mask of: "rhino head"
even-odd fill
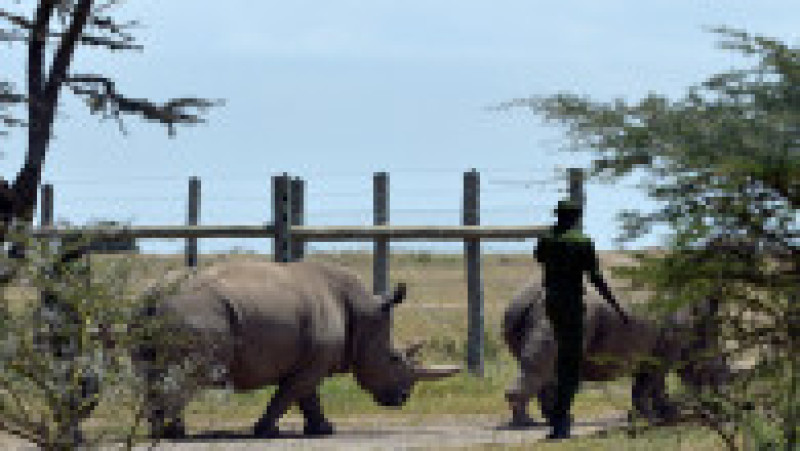
[[[392,310],[405,298],[406,288],[404,284],[399,284],[391,295],[380,296],[375,308],[364,317],[359,319],[357,343],[353,364],[355,378],[361,387],[372,394],[378,404],[390,407],[401,407],[407,400],[415,383],[421,380],[435,380],[456,374],[462,368],[454,365],[443,365],[428,367],[421,366],[414,362],[413,356],[421,347],[420,342],[405,349],[398,349],[393,346],[391,338],[392,320]]]
[[[672,316],[673,334],[671,345],[674,349],[673,354],[682,364],[678,372],[683,382],[696,389],[707,387],[719,389],[729,385],[733,380],[735,376],[733,369],[725,356],[719,354],[717,341],[719,334],[716,322],[719,309],[718,301],[713,298],[707,298],[681,309]]]

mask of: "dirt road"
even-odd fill
[[[301,421],[291,419],[281,423],[282,434],[280,438],[268,440],[253,438],[248,431],[226,425],[223,432],[199,432],[184,440],[159,443],[154,449],[158,451],[197,451],[230,450],[238,451],[270,449],[325,450],[397,450],[420,449],[454,449],[486,445],[494,446],[531,444],[545,439],[547,429],[544,424],[525,429],[510,429],[503,426],[504,418],[470,415],[457,415],[450,417],[438,416],[423,420],[419,418],[409,421],[403,418],[370,417],[360,418],[334,419],[337,429],[336,435],[323,438],[303,438],[301,434],[302,426]],[[624,424],[622,416],[606,416],[602,418],[578,420],[575,425],[574,435],[587,435],[599,430]],[[0,434],[0,449],[12,451],[33,450],[37,448],[20,441]],[[142,445],[135,448],[140,451],[149,450],[150,446]]]
[[[246,431],[239,434],[232,432],[214,434],[204,433],[183,441],[162,443],[154,449],[162,451],[292,449],[329,450],[385,450],[462,448],[483,445],[497,445],[530,444],[544,439],[548,429],[543,424],[524,430],[506,428],[502,426],[503,419],[483,416],[458,415],[451,417],[437,417],[416,424],[383,418],[378,421],[373,418],[335,420],[338,433],[329,437],[313,439],[304,438],[299,434],[303,426],[298,422],[283,422],[282,427],[283,435],[280,439],[268,440],[253,439]],[[622,416],[580,420],[575,425],[575,435],[585,435],[606,428],[623,424]]]

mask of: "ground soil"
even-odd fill
[[[505,419],[489,416],[458,415],[449,417],[437,416],[420,423],[416,421],[409,422],[401,418],[385,418],[377,419],[373,417],[334,419],[338,430],[335,435],[323,438],[303,438],[301,434],[302,425],[299,421],[285,422],[282,426],[282,438],[269,440],[255,439],[246,430],[239,433],[203,433],[185,441],[162,443],[154,449],[179,451],[220,449],[229,450],[283,449],[341,450],[401,449],[455,449],[485,445],[496,446],[530,444],[544,440],[548,430],[544,424],[525,429],[511,429],[505,426]],[[575,435],[591,434],[602,429],[623,424],[622,418],[618,415],[577,421],[575,428]]]
[[[327,450],[353,450],[456,449],[489,446],[526,445],[544,441],[548,430],[543,423],[524,429],[513,429],[506,426],[504,418],[484,415],[431,416],[423,421],[419,418],[387,417],[356,417],[332,419],[338,429],[334,435],[322,438],[306,438],[302,436],[302,424],[300,419],[289,419],[281,423],[281,437],[274,439],[259,439],[252,436],[248,429],[224,424],[224,431],[190,431],[190,437],[184,440],[161,442],[153,448],[151,444],[136,446],[137,451],[151,449],[162,451],[294,449]],[[575,436],[589,435],[608,428],[626,424],[622,415],[606,415],[601,418],[584,418],[576,421],[573,432]],[[36,449],[29,444],[0,434],[0,448],[11,451]]]

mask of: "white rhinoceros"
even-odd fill
[[[585,294],[584,339],[584,359],[581,365],[581,381],[608,381],[624,376],[633,375],[632,399],[634,410],[640,415],[653,420],[671,419],[677,413],[673,404],[668,401],[665,382],[667,372],[677,369],[683,381],[693,386],[720,386],[731,380],[732,374],[723,358],[699,358],[708,347],[708,337],[704,338],[701,327],[711,307],[703,305],[692,310],[685,309],[658,322],[640,315],[630,314],[630,324],[624,324],[618,314],[594,290]],[[512,300],[506,309],[502,325],[505,342],[519,364],[519,374],[505,394],[512,411],[512,425],[523,426],[534,423],[527,413],[527,405],[532,396],[537,396],[543,416],[548,419],[554,407],[555,398],[557,344],[549,321],[546,316],[544,302],[545,291],[540,283],[532,283],[523,288]]]
[[[190,343],[183,340],[179,346],[159,345],[144,350],[141,360],[167,362],[192,362],[197,368],[197,387],[225,383],[237,390],[252,390],[275,384],[277,390],[263,415],[254,426],[255,436],[270,437],[278,433],[277,422],[294,402],[305,416],[305,434],[330,434],[334,430],[323,414],[317,389],[324,378],[335,373],[352,372],[360,386],[372,395],[380,405],[400,407],[406,401],[415,382],[445,377],[460,371],[458,366],[421,367],[413,363],[411,358],[418,345],[401,352],[391,344],[392,308],[405,297],[405,285],[399,285],[391,295],[377,296],[370,293],[356,274],[339,267],[316,263],[228,262],[202,270],[180,282],[177,289],[150,311],[191,338]],[[149,390],[151,433],[162,436],[179,436],[184,434],[181,413],[191,392],[182,395],[170,394],[167,388]],[[148,377],[152,381],[169,379],[167,365],[149,364]]]

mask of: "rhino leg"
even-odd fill
[[[672,422],[678,418],[678,409],[674,402],[670,401],[666,387],[666,374],[662,371],[658,377],[650,394],[652,408],[657,418],[663,422]]]
[[[527,335],[519,356],[519,372],[515,381],[507,390],[505,395],[512,412],[511,427],[529,427],[537,424],[530,416],[527,409],[530,399],[539,392],[545,382],[552,379],[554,374],[556,350],[550,327],[544,323],[543,327],[534,329]]]
[[[654,389],[654,378],[652,372],[644,370],[635,373],[631,393],[633,410],[632,414],[641,417],[651,420],[655,418],[655,414],[651,406],[651,402],[652,398],[651,394]]]
[[[632,389],[632,401],[635,414],[645,418],[650,421],[670,421],[674,419],[677,413],[674,405],[669,401],[666,388],[666,372],[655,369],[650,368],[637,372],[634,378],[634,383]]]
[[[329,371],[327,366],[319,365],[323,367],[309,367],[294,374],[280,383],[265,412],[254,425],[254,434],[259,437],[268,438],[276,437],[279,432],[277,425],[278,421],[288,410],[292,404],[314,395],[318,386]],[[321,417],[321,408],[317,407],[318,412]]]
[[[298,402],[299,407],[305,419],[304,434],[309,435],[331,435],[334,431],[333,425],[325,418],[323,413],[319,395],[316,389],[312,394],[301,398]]]
[[[550,424],[552,421],[555,416],[556,399],[557,391],[557,386],[555,382],[549,382],[540,388],[537,394],[539,404],[542,415]]]
[[[158,413],[154,413],[149,419],[151,431],[151,438],[164,439],[178,439],[186,437],[186,432],[184,423],[181,417],[167,419],[165,416]]]
[[[186,437],[185,427],[181,414],[182,406],[178,406],[177,399],[165,390],[163,386],[163,379],[165,372],[154,369],[148,369],[146,376],[147,380],[146,399],[146,404],[148,411],[148,420],[150,427],[150,434],[152,438],[167,439],[174,439]]]
[[[515,381],[507,390],[505,395],[506,399],[509,403],[512,413],[512,418],[509,424],[512,427],[529,427],[537,424],[531,417],[528,412],[528,405],[535,391],[533,387],[534,381],[526,371],[521,368]]]

